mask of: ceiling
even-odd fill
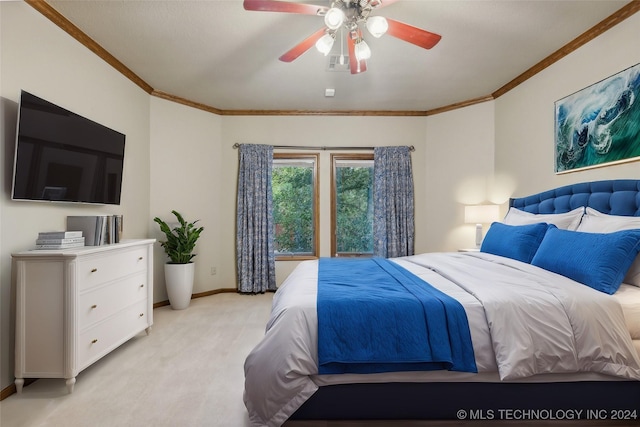
[[[230,113],[236,110],[300,111],[313,112],[339,111],[364,112],[371,111],[426,112],[489,96],[627,4],[628,0],[494,0],[406,0],[392,4],[374,13],[440,34],[443,38],[433,49],[426,50],[387,35],[377,39],[364,34],[372,52],[366,72],[354,75],[343,71],[327,71],[328,59],[313,48],[291,63],[278,61],[281,55],[323,26],[323,19],[318,16],[244,10],[242,0],[169,1],[151,0],[122,1],[112,0],[48,0],[49,4],[152,88],[161,93]],[[325,97],[326,88],[336,89],[334,98]],[[310,1],[305,3],[328,6],[329,1]],[[340,43],[336,40],[333,52],[340,53]]]

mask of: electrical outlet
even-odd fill
[[[215,266],[212,266],[211,269],[211,275],[215,275],[217,274],[217,270]]]

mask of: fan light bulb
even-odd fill
[[[319,38],[315,44],[317,50],[326,56],[330,52],[332,47],[334,43],[334,38],[331,34],[327,33],[326,33],[320,39]]]
[[[345,18],[346,18],[344,12],[340,9],[335,7],[331,7],[327,12],[324,18],[325,23],[328,28],[332,30],[335,30],[341,27],[344,22]]]
[[[361,41],[355,44],[355,56],[358,61],[365,60],[369,59],[371,56],[371,50],[367,44],[364,40],[361,40]]]
[[[387,21],[384,17],[380,16],[373,16],[368,18],[366,22],[366,26],[368,30],[374,37],[378,38],[387,32],[389,26]]]

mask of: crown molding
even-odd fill
[[[23,0],[27,3],[94,53],[130,80],[143,89],[146,93],[151,93],[153,90],[152,86],[147,83],[101,46],[87,35],[44,0]]]
[[[536,64],[520,75],[491,94],[494,98],[498,98],[532,77],[579,48],[636,13],[640,10],[640,1],[634,0],[604,20],[594,26],[567,44]]]

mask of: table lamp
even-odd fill
[[[491,223],[499,219],[499,205],[469,205],[465,207],[465,223],[476,223],[476,247],[479,248],[481,244],[483,236],[483,224]]]

